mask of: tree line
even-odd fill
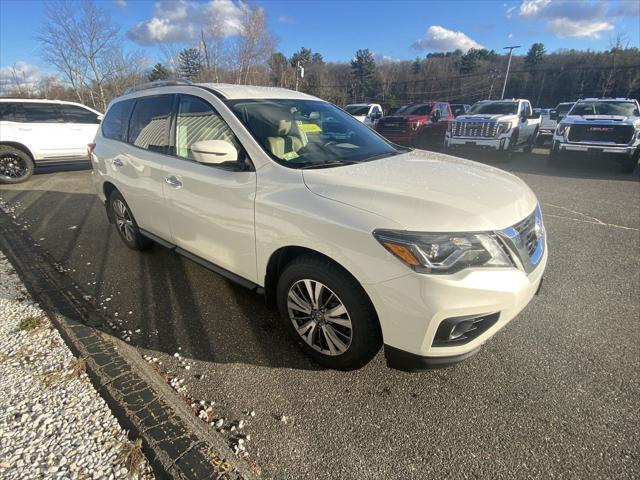
[[[125,40],[106,12],[92,1],[75,3],[64,0],[55,0],[47,4],[45,21],[38,37],[43,52],[43,60],[57,71],[57,76],[44,78],[36,84],[26,82],[14,69],[11,96],[38,97],[74,100],[104,112],[110,100],[133,86],[149,81],[183,78],[196,82],[217,82],[274,86],[298,89],[340,105],[358,102],[375,102],[387,107],[429,99],[447,100],[458,103],[473,103],[478,100],[500,98],[508,56],[488,49],[471,49],[467,51],[433,52],[410,61],[377,58],[367,49],[357,51],[350,62],[325,62],[322,53],[303,47],[289,57],[276,50],[275,36],[266,25],[265,10],[243,4],[238,35],[225,34],[224,25],[215,21],[202,30],[193,45],[165,45],[162,49],[164,58],[151,67],[143,53],[123,49]],[[535,106],[552,107],[560,102],[599,96],[640,98],[640,49],[629,47],[624,38],[618,37],[606,51],[560,50],[549,54],[542,43],[533,43],[525,54],[513,56],[505,97],[529,98]]]

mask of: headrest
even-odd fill
[[[275,133],[276,136],[284,136],[288,135],[291,130],[292,122],[289,120],[284,119],[279,121],[277,126],[277,130]]]

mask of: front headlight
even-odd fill
[[[495,235],[488,233],[426,233],[389,230],[375,230],[373,235],[390,253],[414,270],[419,273],[450,274],[469,267],[509,267],[513,266],[508,256],[501,247]]]
[[[565,124],[558,124],[557,128],[556,129],[556,135],[564,135],[566,131],[567,135],[568,133],[569,125]]]
[[[511,128],[511,123],[509,122],[499,122],[498,125],[498,134],[507,133]]]

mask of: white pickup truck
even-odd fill
[[[521,148],[526,152],[530,152],[535,144],[540,126],[540,113],[534,113],[530,101],[523,99],[512,99],[508,100],[483,100],[473,105],[467,114],[460,115],[449,126],[445,136],[445,147],[450,148],[466,147],[490,149],[510,154],[517,149]]]
[[[362,103],[360,104],[351,104],[344,107],[345,111],[361,122],[372,128],[383,115],[382,107],[378,104],[368,103]]]

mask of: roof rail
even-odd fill
[[[170,86],[189,85],[193,85],[193,82],[186,79],[176,79],[174,80],[159,80],[137,85],[125,90],[124,95],[138,91],[154,88]]]

